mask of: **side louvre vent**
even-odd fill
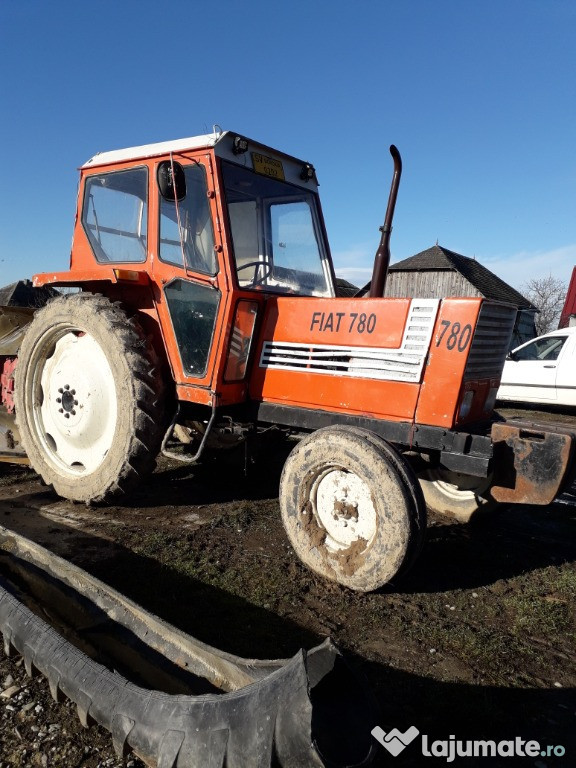
[[[499,378],[508,352],[517,312],[516,308],[509,306],[490,302],[486,302],[482,305],[478,322],[473,339],[464,375],[464,380],[471,380],[481,378]]]
[[[310,373],[321,373],[336,376],[347,376],[385,380],[415,382],[420,380],[423,367],[428,351],[437,313],[439,301],[434,299],[414,299],[411,304],[400,348],[364,347],[272,341],[264,342],[260,362],[261,368],[299,371]]]

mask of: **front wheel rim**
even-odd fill
[[[477,501],[483,497],[490,488],[490,483],[489,479],[460,474],[460,473],[438,468],[435,468],[428,471],[430,479],[441,493],[446,497],[455,502],[470,502]]]
[[[377,514],[369,487],[359,475],[332,466],[317,476],[311,487],[310,499],[316,522],[325,533],[324,545],[328,549],[337,552],[348,548],[359,541],[363,541],[368,545],[376,535],[377,521]]]

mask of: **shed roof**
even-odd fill
[[[359,290],[357,286],[342,278],[336,277],[336,295],[340,297],[352,297],[356,295]]]
[[[433,271],[448,270],[457,271],[485,297],[489,299],[511,303],[522,309],[539,310],[519,292],[504,281],[475,259],[456,253],[437,244],[432,247],[404,260],[390,265],[389,271]]]

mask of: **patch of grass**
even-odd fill
[[[242,527],[254,512],[249,502],[238,505],[237,513],[221,518],[216,525],[222,528],[222,542],[206,549],[197,538],[203,537],[203,531],[181,535],[168,534],[161,530],[133,532],[130,538],[129,546],[135,553],[156,560],[164,570],[207,584],[243,598],[256,605],[268,607],[275,595],[281,594],[285,578],[284,563],[268,553],[243,549],[239,545],[233,552],[226,542],[226,536],[242,533]]]
[[[557,635],[568,633],[573,634],[574,629],[573,608],[565,600],[541,596],[520,596],[506,599],[506,605],[512,616],[511,631],[515,634],[527,633],[545,637],[554,644]]]
[[[507,685],[516,680],[522,667],[534,660],[535,652],[531,645],[525,642],[522,637],[513,635],[504,627],[497,627],[489,624],[484,626],[479,622],[472,623],[467,619],[455,616],[454,620],[446,620],[438,619],[434,621],[416,622],[404,627],[404,633],[412,640],[427,648],[435,648],[438,653],[455,658],[475,670],[480,670],[483,678],[495,684]]]
[[[502,606],[509,618],[510,630],[517,635],[526,634],[542,636],[553,645],[576,640],[576,624],[574,616],[574,602],[576,595],[576,573],[572,566],[567,564],[561,567],[550,567],[543,569],[537,574],[537,579],[532,573],[532,579],[521,584],[521,588],[505,596]]]
[[[253,504],[249,501],[242,501],[237,503],[231,512],[218,516],[209,524],[213,528],[223,527],[224,528],[235,528],[239,533],[247,529],[253,522],[257,518],[257,514]]]
[[[549,569],[552,572],[550,576],[550,586],[562,596],[572,603],[576,600],[576,568],[571,564],[559,568]]]

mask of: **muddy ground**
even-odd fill
[[[576,766],[576,540],[576,506],[569,495],[545,508],[529,507],[502,508],[497,515],[466,526],[430,518],[427,544],[415,567],[401,581],[373,594],[356,594],[316,577],[300,564],[289,546],[280,523],[277,496],[282,451],[263,457],[248,479],[232,462],[190,467],[163,460],[154,476],[123,507],[93,508],[61,501],[26,468],[0,464],[0,524],[44,544],[197,638],[235,654],[250,657],[285,657],[330,635],[369,682],[379,703],[378,723],[385,730],[415,726],[432,740],[522,738],[565,749],[565,756],[510,758],[458,758],[454,765]],[[119,766],[108,735],[97,727],[83,730],[70,703],[55,704],[43,679],[28,680],[18,659],[7,659],[0,653],[0,687],[6,695],[0,699],[0,766],[45,766],[98,768]],[[426,761],[414,744],[395,759],[382,750],[378,765],[411,766],[445,762],[445,757]],[[576,417],[552,416],[576,424]]]

